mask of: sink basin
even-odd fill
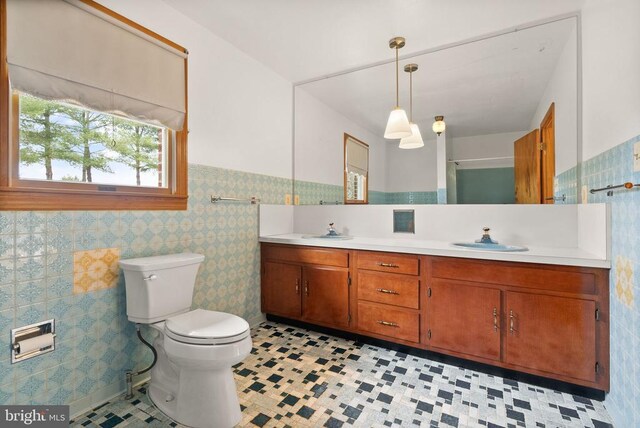
[[[302,236],[303,238],[308,239],[319,239],[338,240],[348,240],[353,239],[353,237],[344,235],[309,235],[305,236]]]
[[[484,251],[512,252],[517,252],[528,251],[528,248],[526,247],[511,245],[507,245],[491,243],[479,243],[474,242],[470,243],[453,243],[454,246],[475,250]]]

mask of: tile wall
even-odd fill
[[[292,184],[288,179],[195,165],[189,165],[189,202],[187,211],[0,212],[0,351],[0,404],[70,404],[73,414],[115,394],[124,388],[123,374],[126,369],[140,368],[150,360],[149,351],[138,343],[133,324],[127,320],[124,281],[115,267],[118,259],[186,251],[204,254],[206,259],[198,274],[193,306],[234,313],[252,322],[262,319],[259,307],[259,260],[257,206],[243,203],[209,203],[210,195],[245,197],[255,196],[270,204],[284,203],[285,194],[291,194]],[[9,344],[11,328],[49,319],[56,318],[56,351],[16,364],[10,364]]]
[[[295,193],[299,198],[299,205],[319,205],[321,200],[326,204],[335,204],[335,202],[343,203],[344,197],[343,186],[324,184],[320,183],[297,180],[295,182]],[[417,192],[385,192],[369,190],[369,204],[437,204],[437,195],[435,191]]]
[[[611,216],[612,266],[610,275],[611,391],[607,396],[605,404],[618,427],[640,427],[640,188],[636,187],[632,190],[619,190],[609,197],[603,192],[593,194],[587,193],[587,203],[607,202],[611,204]],[[633,145],[640,142],[640,135],[582,163],[582,184],[588,189],[605,187],[610,184],[619,184],[629,181],[640,184],[640,172],[633,172]]]

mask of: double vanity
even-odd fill
[[[609,263],[578,248],[538,248],[534,246],[528,251],[507,252],[469,250],[444,242],[415,239],[353,238],[348,240],[308,238],[309,234],[285,233],[261,236],[262,311],[267,314],[377,339],[604,391],[609,391]]]

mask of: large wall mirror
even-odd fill
[[[295,85],[294,190],[301,204],[345,203],[345,192],[344,134],[368,143],[367,202],[371,204],[424,204],[447,203],[471,204],[544,203],[576,203],[579,123],[578,38],[577,18],[568,17],[404,58],[400,59],[400,105],[409,112],[409,73],[401,72],[406,64],[415,63],[419,67],[413,74],[413,120],[420,128],[425,147],[415,149],[399,149],[399,140],[385,140],[383,136],[388,115],[395,103],[395,64],[390,62]],[[447,130],[438,136],[432,131],[433,117],[443,115]]]

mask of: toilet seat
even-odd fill
[[[234,343],[242,340],[250,335],[250,331],[249,324],[243,319],[235,315],[227,313],[200,309],[196,309],[192,311],[168,318],[165,322],[164,331],[167,336],[179,342],[200,345],[220,345]]]

